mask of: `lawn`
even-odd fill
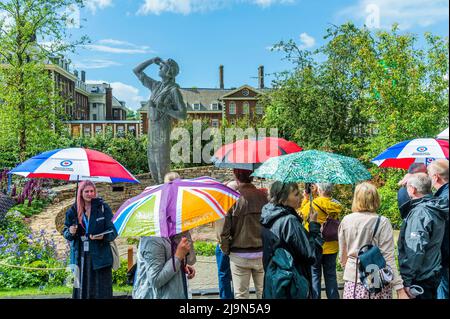
[[[63,295],[71,295],[72,291],[72,288],[64,286],[58,287],[50,287],[42,289],[36,288],[11,289],[0,289],[0,299],[7,299],[10,297],[25,297],[32,296],[36,297],[40,296]],[[113,293],[131,293],[133,287],[129,286],[113,286]]]

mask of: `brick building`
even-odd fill
[[[224,82],[224,69],[221,65],[219,68],[219,88],[181,88],[180,91],[186,104],[188,117],[194,119],[205,119],[209,120],[212,127],[219,127],[222,123],[225,120],[232,125],[236,124],[237,120],[247,117],[250,120],[257,120],[262,118],[264,114],[263,107],[258,102],[261,95],[268,90],[264,85],[264,67],[260,66],[258,70],[258,89],[248,85],[244,85],[238,88],[225,89]],[[140,118],[142,134],[147,134],[148,130],[148,110],[147,101],[142,101],[141,107],[138,111]]]

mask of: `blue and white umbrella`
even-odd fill
[[[426,165],[437,159],[448,159],[449,155],[449,141],[430,138],[421,138],[402,142],[390,147],[372,160],[372,162],[380,167],[390,167],[395,168],[408,169],[411,164],[415,163],[422,163]]]

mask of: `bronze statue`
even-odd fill
[[[179,72],[179,65],[173,60],[169,58],[166,62],[157,56],[138,65],[133,71],[145,87],[151,90],[151,95],[148,104],[148,116],[149,120],[148,141],[148,162],[150,171],[155,182],[159,184],[163,183],[165,174],[170,171],[170,136],[173,119],[182,120],[186,119],[187,113],[186,105],[180,92],[179,87],[175,82],[175,78]],[[142,71],[152,64],[157,64],[160,68],[159,75],[163,81],[157,81],[151,78]]]

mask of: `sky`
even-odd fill
[[[389,29],[393,22],[398,22],[402,32],[411,32],[422,36],[426,32],[448,37],[449,11],[449,0],[343,0],[337,1],[313,0],[88,0],[84,9],[73,8],[74,23],[69,31],[76,37],[85,34],[90,38],[91,44],[77,48],[76,54],[69,56],[76,70],[85,70],[88,83],[105,82],[111,83],[114,95],[120,100],[126,101],[129,108],[135,110],[140,106],[139,102],[148,98],[150,92],[142,86],[131,70],[141,62],[156,56],[166,59],[173,58],[181,67],[176,81],[181,87],[214,88],[219,87],[219,65],[224,65],[224,80],[226,89],[246,84],[257,87],[258,66],[265,65],[265,83],[268,87],[274,78],[274,73],[290,69],[289,62],[282,60],[282,53],[270,51],[271,46],[281,40],[294,39],[303,49],[316,49],[325,43],[323,37],[328,27],[351,21],[360,26],[366,24],[372,29]],[[146,73],[157,78],[157,67],[150,66]]]

